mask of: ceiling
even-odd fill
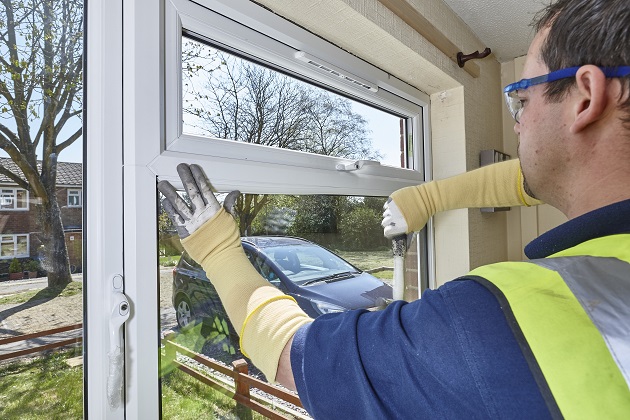
[[[444,0],[447,5],[464,21],[485,45],[484,47],[490,47],[496,58],[499,62],[505,62],[526,54],[534,32],[530,25],[536,13],[547,5],[551,1],[539,0]]]

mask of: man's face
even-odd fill
[[[528,194],[547,202],[553,204],[553,197],[563,185],[560,178],[562,166],[564,143],[564,134],[562,128],[564,124],[564,114],[565,110],[561,103],[549,103],[543,95],[548,84],[540,84],[518,91],[518,96],[523,102],[524,107],[519,119],[520,123],[515,124],[514,129],[518,137],[518,152]],[[547,35],[548,30],[542,30],[535,37],[528,52],[523,71],[522,78],[531,78],[549,73],[549,70],[540,57],[540,48]]]

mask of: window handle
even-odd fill
[[[362,169],[365,166],[375,166],[380,165],[380,161],[366,160],[357,160],[357,161],[345,164],[343,163],[338,163],[335,168],[339,171],[353,171]]]

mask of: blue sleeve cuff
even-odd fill
[[[290,356],[292,370],[297,392],[306,410],[308,411],[306,394],[306,385],[304,379],[304,358],[306,337],[312,323],[308,323],[299,328],[293,338]]]

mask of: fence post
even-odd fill
[[[176,351],[174,347],[171,343],[176,337],[176,333],[170,330],[164,332],[164,337],[163,341],[164,347],[164,359],[161,363],[161,369],[160,376],[162,377],[174,370],[175,368],[174,362],[176,358]]]
[[[164,338],[165,342],[165,357],[169,362],[174,360],[176,357],[176,352],[174,348],[171,344],[171,341],[176,337],[176,333],[172,331],[166,331],[165,334]]]
[[[248,375],[248,364],[243,358],[232,362],[233,369],[237,372],[235,379],[235,393],[246,400],[250,400],[250,391],[249,384],[242,380],[242,375]],[[237,416],[242,420],[252,420],[252,410],[237,401],[237,408],[236,406]]]

